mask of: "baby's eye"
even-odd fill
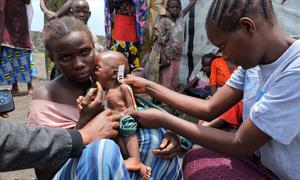
[[[96,71],[100,69],[100,66],[96,65],[95,69]]]

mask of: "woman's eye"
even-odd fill
[[[83,49],[81,53],[83,55],[81,56],[85,56],[89,55],[89,54],[91,50],[89,49]]]
[[[71,60],[71,56],[67,55],[65,57],[64,55],[62,59],[64,60],[62,61],[70,61]]]

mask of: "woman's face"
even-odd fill
[[[230,61],[237,66],[242,66],[245,70],[259,65],[263,58],[264,50],[264,44],[260,35],[251,25],[251,27],[247,26],[243,26],[236,30],[232,32],[226,32],[221,30],[215,25],[209,25],[207,28],[207,33],[208,37],[213,44],[222,50],[226,59]]]
[[[63,73],[64,76],[71,80],[78,82],[85,82],[89,81],[90,77],[94,70],[95,64],[95,53],[94,49],[93,42],[87,32],[81,31],[76,31],[78,32],[73,32],[57,40],[55,40],[51,43],[49,48],[51,52],[50,51],[51,57],[55,63]]]

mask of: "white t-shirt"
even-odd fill
[[[241,68],[234,72],[231,78],[226,84],[230,86],[244,91],[244,99],[246,104],[246,108],[250,109],[250,118],[257,127],[273,139],[258,149],[258,155],[259,153],[263,165],[269,169],[282,179],[300,179],[300,81],[300,40],[298,40],[276,61],[274,63],[267,65],[262,65],[253,69],[245,70]],[[247,102],[247,95],[251,96],[248,99],[251,102]],[[247,112],[245,112],[245,117],[248,117]],[[249,79],[249,74],[254,75],[251,77]]]

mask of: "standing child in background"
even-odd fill
[[[45,26],[48,22],[49,21],[56,18],[60,18],[66,15],[70,12],[70,8],[72,0],[40,0],[40,7],[42,11],[44,14],[44,24]],[[55,64],[53,62],[47,54],[46,52],[45,55],[45,64],[47,80],[51,80],[55,77],[59,75],[59,71],[55,68],[54,67]]]
[[[183,18],[192,7],[196,4],[197,0],[191,0],[185,9],[181,10],[181,4],[180,0],[169,0],[167,3],[167,10],[169,14],[167,17],[161,18],[158,23],[154,24],[153,33],[154,33],[153,38],[154,44],[151,52],[149,56],[149,60],[145,64],[145,71],[146,78],[152,81],[159,83],[168,88],[173,90],[178,91],[179,86],[179,69],[181,56],[182,46],[182,29]]]
[[[129,68],[128,61],[124,55],[118,52],[112,51],[108,51],[99,54],[96,59],[95,75],[94,76],[95,80],[100,82],[101,85],[106,93],[106,98],[105,103],[107,108],[111,109],[113,113],[122,113],[124,110],[129,109],[137,110],[137,106],[135,100],[132,89],[128,85],[124,84],[119,85],[118,80],[118,72],[119,66],[124,65],[124,76],[129,73]],[[145,179],[149,179],[151,174],[151,168],[143,164],[140,159],[139,144],[136,133],[135,132],[137,128],[137,122],[131,117],[127,115],[121,118],[120,119],[120,128],[119,132],[121,136],[117,140],[123,155],[126,160],[124,160],[125,167],[129,170],[136,171],[140,171],[141,176]],[[80,108],[81,101],[82,96],[78,100]]]
[[[32,77],[32,55],[30,33],[30,19],[27,15],[27,9],[26,5],[30,4],[30,0],[25,1],[25,0],[5,0],[0,3],[0,9],[4,10],[0,12],[0,16],[1,20],[0,27],[1,35],[0,42],[1,46],[0,53],[0,85],[12,85],[12,93],[16,94],[19,92],[18,83],[27,83],[28,90],[28,94],[33,94]],[[16,7],[18,8],[11,8]]]
[[[85,25],[88,25],[89,17],[90,19],[91,13],[90,8],[88,2],[85,0],[73,0],[71,4],[71,13],[74,17],[83,21]],[[101,44],[99,44],[98,39],[96,35],[92,34],[95,47],[95,51],[98,52],[104,51],[103,50],[103,48]]]
[[[130,68],[130,73],[133,69],[141,67],[140,60],[140,51],[143,46],[144,30],[148,12],[146,0],[105,0],[105,28],[107,49],[120,52],[124,54],[128,60]]]

